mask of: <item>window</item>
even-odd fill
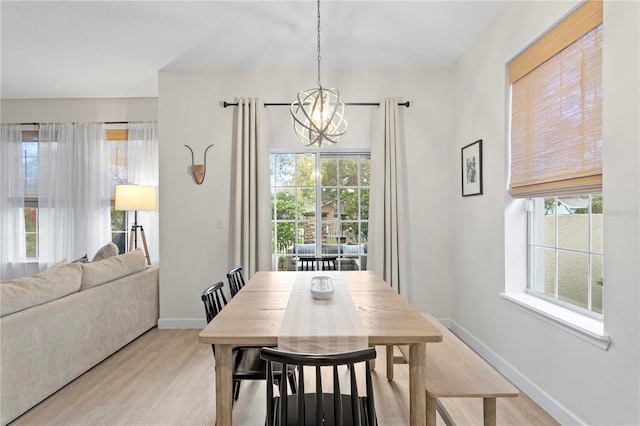
[[[538,296],[550,299],[571,308],[599,317],[602,313],[603,270],[602,221],[603,197],[599,194],[582,194],[578,195],[533,198],[529,214],[529,281],[528,291]]]
[[[511,89],[511,157],[509,191],[514,198],[528,198],[528,277],[527,292],[596,318],[602,318],[603,262],[602,235],[602,143],[602,2],[588,1],[508,64]]]
[[[272,223],[272,250],[275,268],[283,270],[296,270],[300,267],[299,257],[335,257],[340,270],[366,270],[369,208],[370,154],[334,154],[324,153],[271,153]]]
[[[24,177],[24,200],[25,232],[24,236],[25,240],[26,254],[26,258],[39,258],[39,222],[37,195],[38,146],[38,131],[22,131],[22,147],[21,151],[22,157]]]
[[[111,202],[111,220],[112,240],[118,247],[120,253],[126,253],[127,233],[127,212],[115,210],[114,206],[115,202],[115,189],[116,185],[128,183],[127,153],[128,143],[128,132],[124,129],[109,129],[107,132],[107,141],[109,160],[109,190]]]
[[[39,259],[39,243],[41,224],[38,203],[38,156],[41,143],[56,144],[52,141],[47,142],[39,141],[37,130],[22,131],[22,144],[21,155],[24,173],[23,179],[25,192],[24,203],[25,229],[24,234],[27,259]],[[127,182],[127,142],[128,134],[126,130],[116,129],[109,129],[107,133],[109,157],[109,166],[110,174],[109,179],[111,203],[111,216],[112,238],[119,248],[121,253],[124,253],[127,235],[126,212],[114,210],[115,185]]]

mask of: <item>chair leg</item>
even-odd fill
[[[239,396],[240,382],[240,380],[234,380],[233,383],[233,397],[234,401],[237,401]]]
[[[289,383],[291,390],[291,392],[292,394],[297,393],[297,384],[295,374],[294,375],[293,373],[288,375]]]

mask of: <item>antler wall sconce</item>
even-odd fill
[[[204,155],[204,164],[194,164],[194,154],[192,149],[187,145],[183,145],[191,151],[192,163],[190,168],[193,176],[195,180],[198,185],[202,184],[204,180],[206,172],[206,156],[208,149],[212,147],[213,143],[206,148]]]

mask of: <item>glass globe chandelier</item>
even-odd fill
[[[295,101],[291,104],[290,111],[295,132],[300,138],[302,144],[306,146],[316,145],[320,147],[324,144],[332,144],[337,143],[340,137],[345,134],[347,126],[347,113],[345,105],[340,96],[338,89],[332,88],[323,88],[321,82],[321,73],[320,4],[320,0],[317,0],[317,88],[309,89],[299,92]]]

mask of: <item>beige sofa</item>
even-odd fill
[[[142,251],[136,251],[91,263],[60,265],[35,276],[0,283],[0,296],[0,418],[2,425],[7,424],[88,370],[149,329],[157,325],[159,310],[158,282],[159,272],[158,267],[147,267]],[[48,297],[42,297],[43,293],[50,293]]]

